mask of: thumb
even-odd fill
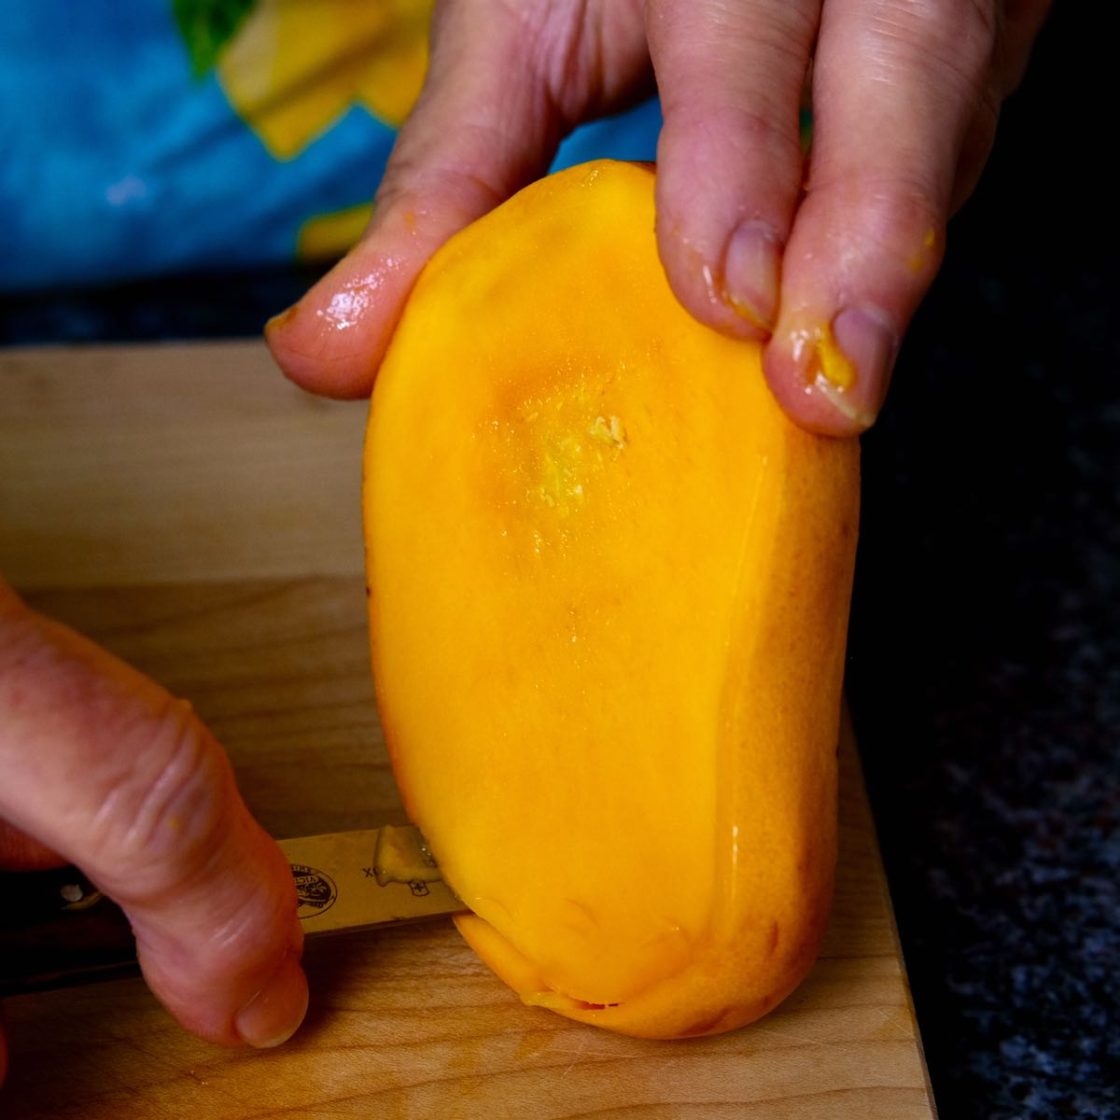
[[[0,582],[0,817],[78,865],[100,888],[122,906],[134,927],[141,968],[154,993],[186,1028],[212,1041],[227,1044],[277,1045],[293,1033],[306,1011],[307,985],[298,961],[303,944],[291,871],[278,847],[252,818],[238,793],[227,757],[190,706],[74,632],[31,612]]]
[[[266,324],[266,340],[277,363],[289,378],[312,392],[343,398],[366,397],[406,298],[426,261],[449,237],[545,171],[559,137],[559,118],[538,71],[535,51],[526,45],[525,18],[513,9],[482,3],[461,3],[437,8],[428,76],[420,100],[402,128],[376,196],[373,217],[360,242],[295,305]]]

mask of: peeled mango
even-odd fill
[[[784,415],[765,386],[758,345],[721,336],[689,317],[667,287],[654,236],[654,171],[639,165],[597,161],[538,181],[451,239],[428,264],[407,304],[375,386],[368,429],[364,502],[374,674],[380,711],[400,791],[450,884],[469,908],[457,927],[482,959],[528,1003],[626,1034],[656,1038],[706,1035],[737,1028],[770,1010],[802,980],[816,957],[828,916],[836,856],[837,745],[848,608],[858,517],[858,444],[807,434]]]

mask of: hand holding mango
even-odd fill
[[[581,121],[616,111],[658,87],[665,120],[658,151],[657,234],[661,260],[675,295],[697,319],[729,335],[766,342],[763,368],[774,395],[799,425],[827,435],[852,435],[869,427],[882,406],[900,340],[942,257],[947,219],[971,192],[990,149],[1001,100],[1018,84],[1048,0],[964,0],[918,5],[897,0],[529,0],[514,5],[487,0],[457,0],[437,7],[428,75],[420,100],[402,131],[376,197],[374,218],[358,246],[290,311],[274,320],[267,333],[274,355],[291,378],[314,391],[342,397],[367,395],[405,299],[427,258],[451,235],[545,172],[561,137]],[[803,159],[798,109],[807,87],[814,121],[811,159]]]

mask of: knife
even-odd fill
[[[467,909],[441,878],[439,869],[416,827],[387,825],[380,828],[289,839],[277,841],[290,864],[296,887],[299,917],[306,936],[340,933],[443,916]],[[0,997],[138,974],[135,943],[126,915],[73,866],[45,871],[0,873]]]

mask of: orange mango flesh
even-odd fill
[[[759,348],[703,328],[680,307],[667,284],[655,250],[652,170],[601,161],[542,179],[452,239],[428,265],[406,307],[374,391],[366,451],[365,515],[375,682],[392,763],[407,808],[469,913],[457,925],[480,956],[528,1002],[631,1035],[671,1038],[733,1029],[770,1009],[798,983],[813,962],[826,921],[835,859],[836,749],[848,603],[858,511],[858,445],[809,435],[785,418],[763,382]]]

